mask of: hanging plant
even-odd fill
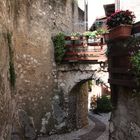
[[[117,11],[111,15],[111,16],[107,18],[107,25],[109,29],[111,29],[118,26],[123,24],[124,25],[132,25],[133,24],[135,20],[135,16],[133,12],[128,10],[123,11],[125,10],[123,10],[119,10],[121,11]]]
[[[65,35],[62,33],[60,33],[53,38],[54,47],[55,61],[58,63],[60,63],[62,60],[66,51],[65,42]]]

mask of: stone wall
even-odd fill
[[[0,137],[1,140],[10,140],[12,135],[12,140],[21,139],[35,139],[36,135],[35,131],[38,133],[49,134],[56,133],[58,129],[60,129],[63,124],[63,120],[58,119],[63,117],[58,117],[61,112],[64,116],[62,108],[58,105],[60,105],[60,99],[59,94],[60,92],[57,87],[57,67],[54,61],[54,51],[51,37],[61,31],[66,33],[77,32],[79,27],[75,27],[74,23],[78,21],[78,8],[76,3],[72,0],[58,0],[60,1],[52,0],[24,0],[20,1],[14,0],[1,0],[0,3],[0,19],[1,17],[0,26],[0,68]],[[16,121],[12,120],[15,119]]]
[[[115,108],[112,113],[110,123],[110,140],[139,140],[140,138],[140,117],[139,119],[140,113],[139,107],[140,105],[140,98],[139,93],[133,93],[135,92],[127,88],[119,88],[115,93],[117,97],[117,103]]]
[[[88,64],[81,64],[75,63],[77,64],[70,63],[72,64],[64,64],[58,67],[58,86],[61,91],[61,97],[63,97],[63,109],[65,112],[66,116],[63,115],[64,117],[65,122],[68,129],[70,131],[73,129],[77,129],[87,125],[88,124],[87,120],[88,106],[88,92],[87,81],[93,79],[93,80],[97,79],[99,70],[100,70],[100,64],[92,64],[94,65]]]
[[[9,66],[10,68],[9,57],[10,52],[8,47],[8,43],[7,34],[5,30],[0,26],[0,139],[3,140],[9,140],[10,138],[11,129],[12,125],[12,122],[15,121],[13,116],[14,116],[16,105],[15,100],[16,99],[12,98],[14,92],[11,89],[10,84],[11,84],[9,79],[10,77]]]
[[[84,31],[85,33],[85,20],[84,22],[85,18],[85,14],[84,11],[79,8],[78,7],[78,12],[79,16],[77,17],[79,17],[78,22],[79,28],[79,32],[83,33]]]

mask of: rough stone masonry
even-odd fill
[[[19,140],[28,139],[32,140],[35,139],[37,134],[51,134],[56,133],[59,128],[65,126],[62,119],[66,115],[60,105],[60,90],[58,90],[57,67],[54,61],[54,51],[51,37],[60,32],[70,33],[78,31],[80,27],[76,24],[78,21],[78,7],[76,2],[72,0],[58,0],[60,1],[52,0],[1,0],[0,3],[0,72],[0,140]],[[57,118],[58,114],[64,115]]]

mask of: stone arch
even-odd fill
[[[85,80],[93,79],[93,80],[97,78],[96,74],[97,74],[100,69],[100,65],[99,64],[97,65],[79,65],[76,67],[64,67],[61,69],[59,69],[58,74],[58,86],[64,94],[68,94],[76,84],[82,81],[87,81]]]
[[[69,128],[69,129],[73,130],[73,128],[80,128],[88,124],[87,118],[88,108],[88,94],[84,94],[87,92],[83,90],[86,90],[88,88],[86,82],[87,81],[92,79],[95,80],[97,79],[96,73],[97,75],[99,68],[100,70],[100,65],[97,65],[96,68],[94,64],[93,67],[90,65],[80,65],[77,67],[78,66],[69,67],[67,66],[59,69],[58,74],[58,83],[59,89],[63,92],[65,105],[63,106],[67,107],[64,109],[68,115],[67,117]]]

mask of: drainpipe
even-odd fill
[[[85,30],[88,31],[88,0],[84,0],[85,12]]]

